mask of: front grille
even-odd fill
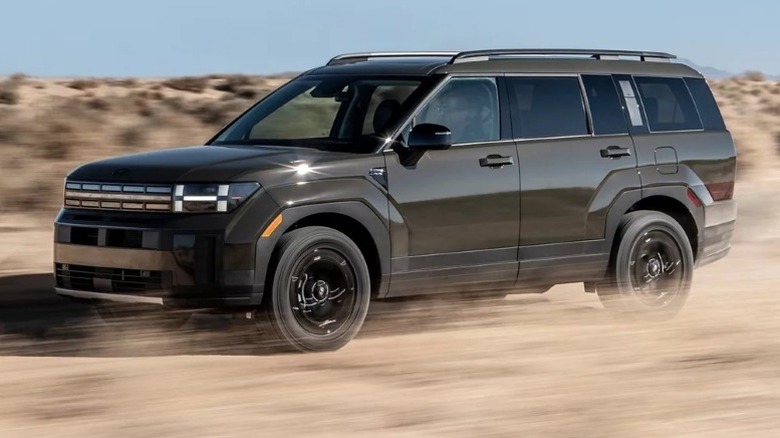
[[[103,210],[144,211],[167,212],[172,211],[172,186],[163,185],[81,182],[70,182],[66,182],[64,204],[66,208],[75,208]]]
[[[56,263],[56,283],[58,287],[75,290],[95,292],[124,293],[159,291],[163,290],[163,271],[149,271],[115,268],[107,268]]]

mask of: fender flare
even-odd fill
[[[261,304],[264,291],[268,276],[268,269],[274,255],[274,251],[282,235],[298,222],[304,218],[323,213],[338,214],[350,217],[361,223],[371,235],[377,249],[381,275],[378,296],[383,297],[389,288],[390,260],[391,249],[389,229],[376,213],[364,203],[357,201],[340,201],[298,206],[283,209],[272,217],[282,214],[283,222],[269,238],[259,237],[255,248],[255,260],[254,283],[251,302],[253,306]]]
[[[625,191],[613,202],[607,215],[605,231],[605,243],[607,251],[611,254],[615,244],[614,239],[617,234],[618,228],[624,215],[632,206],[641,201],[653,197],[666,197],[676,200],[686,208],[695,221],[699,237],[704,226],[704,210],[702,205],[697,206],[688,196],[687,191],[694,188],[684,185],[668,185]]]

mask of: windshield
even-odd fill
[[[258,104],[234,122],[216,138],[212,144],[238,144],[294,146],[361,153],[374,152],[428,87],[431,81],[427,78],[399,78],[352,76],[304,76],[291,82]]]

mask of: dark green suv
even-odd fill
[[[83,165],[67,176],[63,208],[56,219],[55,265],[57,294],[94,302],[106,320],[123,317],[130,306],[145,305],[176,325],[185,311],[206,310],[250,315],[288,346],[305,352],[340,348],[359,331],[372,300],[420,294],[463,292],[492,296],[515,292],[543,292],[556,283],[582,282],[609,307],[641,317],[670,316],[686,302],[694,267],[726,256],[736,217],[733,195],[736,157],[734,144],[703,76],[664,53],[599,50],[486,50],[467,52],[362,53],[337,56],[326,65],[303,73],[253,106],[204,145],[114,158]]]

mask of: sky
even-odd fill
[[[630,1],[594,0],[563,2],[548,0],[535,2],[486,0],[283,0],[275,1],[253,0],[3,0],[0,30],[0,75],[23,73],[38,76],[132,76],[152,77],[217,73],[268,74],[299,71],[321,65],[338,52],[398,50],[462,50],[484,48],[600,48],[666,51],[691,60],[701,66],[711,66],[737,73],[752,69],[780,75],[780,1],[759,0],[693,2],[661,0]]]

